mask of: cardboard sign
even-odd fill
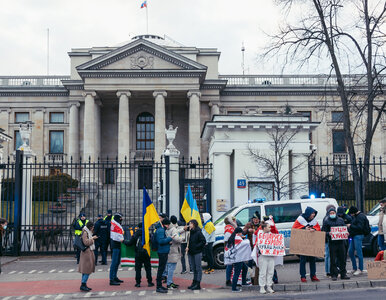
[[[265,233],[261,230],[260,230],[257,237],[258,239],[258,247],[262,255],[273,256],[285,256],[285,253],[284,236],[281,234]]]
[[[306,256],[319,257],[324,257],[325,253],[325,232],[317,231],[311,231],[303,229],[291,229],[290,248],[290,254],[297,254]]]
[[[367,263],[368,279],[386,279],[386,262],[380,261],[369,261]]]
[[[216,202],[216,211],[219,212],[227,212],[229,209],[228,205],[228,201],[227,201],[224,199],[217,199]]]
[[[349,235],[348,231],[346,226],[338,226],[336,227],[331,227],[330,232],[330,236],[331,240],[347,240]]]

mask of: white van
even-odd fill
[[[327,205],[332,204],[337,208],[339,206],[336,200],[332,198],[317,198],[315,199],[300,199],[281,201],[260,202],[250,203],[236,207],[234,207],[225,213],[214,222],[216,229],[216,240],[213,246],[214,259],[216,268],[223,268],[224,242],[224,219],[228,216],[235,216],[242,227],[252,218],[256,211],[262,216],[267,216],[272,215],[274,219],[277,228],[280,233],[284,235],[285,241],[286,251],[288,254],[289,248],[289,243],[292,226],[298,216],[304,212],[307,206],[314,208],[318,213],[316,218],[321,227],[323,220],[326,214],[326,209]]]
[[[375,257],[379,250],[378,243],[377,238],[378,240],[378,229],[379,213],[381,208],[379,203],[378,202],[371,210],[367,215],[371,229],[371,233],[368,236],[364,237],[364,239],[362,243],[362,248],[366,251],[367,251],[373,255],[374,255]]]

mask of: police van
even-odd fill
[[[280,201],[268,201],[270,202],[260,201],[250,203],[232,208],[221,216],[214,222],[216,229],[216,239],[213,248],[214,259],[216,268],[224,268],[223,258],[224,260],[224,219],[229,216],[235,216],[240,227],[244,226],[248,222],[257,211],[260,216],[267,216],[272,215],[279,233],[284,235],[286,251],[287,255],[289,252],[289,245],[291,229],[298,216],[304,212],[307,206],[310,206],[318,212],[316,218],[321,227],[326,213],[326,206],[332,204],[337,208],[339,206],[336,200],[332,198],[314,198],[312,199],[300,199]]]
[[[371,233],[369,235],[365,236],[363,240],[362,245],[363,250],[364,250],[375,256],[376,256],[379,250],[378,243],[377,238],[378,240],[378,227],[379,213],[381,208],[379,203],[373,207],[367,215],[371,229]]]

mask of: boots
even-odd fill
[[[86,284],[87,283],[82,283],[80,287],[80,290],[83,291],[87,292],[91,290],[91,288],[88,288]]]
[[[192,289],[196,284],[196,282],[194,279],[192,283],[188,288],[188,289]]]
[[[196,281],[196,284],[193,286],[192,286],[191,290],[200,290],[201,289],[200,285],[200,281]]]

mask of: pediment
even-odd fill
[[[139,39],[116,49],[110,52],[81,65],[77,67],[77,71],[106,70],[140,70],[144,69],[165,70],[169,69],[174,70],[206,70],[207,67],[192,60],[163,47],[143,39]]]

